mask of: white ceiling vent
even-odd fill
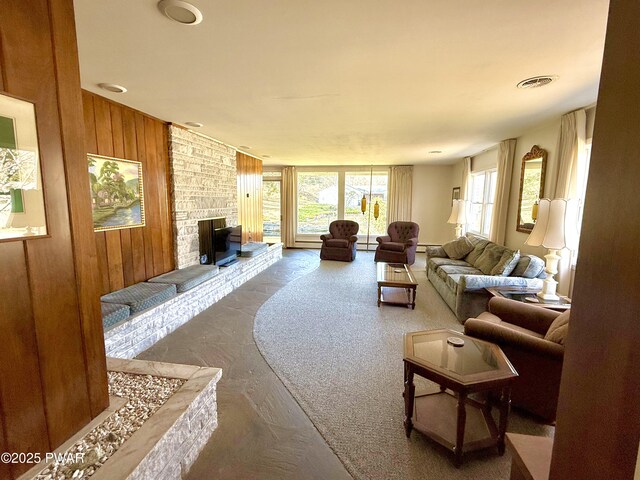
[[[542,76],[538,76],[529,78],[522,81],[517,84],[517,88],[523,89],[536,88],[544,86],[549,84],[553,82],[559,78],[558,76],[554,75],[546,75]]]

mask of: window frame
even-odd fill
[[[295,180],[296,194],[295,227],[295,239],[296,243],[320,243],[319,234],[311,233],[298,233],[298,212],[299,204],[298,200],[299,192],[298,190],[299,186],[298,174],[302,172],[307,173],[338,173],[338,197],[337,220],[344,219],[345,209],[345,177],[346,173],[351,173],[358,172],[378,174],[383,173],[389,176],[390,171],[389,166],[373,166],[356,166],[350,166],[318,167],[296,167],[296,176]],[[358,234],[359,240],[366,239],[367,235],[366,231],[361,230]],[[367,197],[368,207],[370,207],[370,193]],[[386,214],[388,216],[388,204]]]
[[[469,192],[468,205],[465,205],[469,214],[472,204],[482,205],[481,210],[479,231],[473,230],[468,220],[465,224],[465,231],[484,238],[489,238],[490,232],[490,227],[491,219],[489,219],[489,233],[482,233],[485,229],[485,224],[487,212],[487,205],[495,206],[495,189],[494,192],[494,197],[491,199],[489,198],[491,190],[491,178],[494,173],[496,176],[496,184],[497,182],[497,167],[470,172],[467,187],[467,192]],[[474,178],[481,175],[485,176],[483,188],[483,198],[482,203],[472,201],[473,197],[472,187]],[[466,218],[470,218],[468,214]]]

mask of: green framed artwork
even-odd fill
[[[47,235],[47,229],[38,142],[35,108],[34,103],[0,92],[0,241],[17,240]]]
[[[145,226],[143,178],[141,162],[89,154],[88,159],[88,165],[92,206],[94,232],[137,227]]]

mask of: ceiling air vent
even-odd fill
[[[549,84],[553,82],[558,79],[558,76],[548,76],[538,76],[526,79],[522,81],[517,84],[517,88],[523,89],[536,88],[544,86]]]

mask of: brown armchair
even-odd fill
[[[323,260],[353,261],[356,257],[356,253],[359,225],[358,223],[350,220],[337,220],[330,223],[329,229],[330,233],[321,235],[322,245],[319,257]]]
[[[374,259],[376,262],[401,263],[411,265],[415,262],[415,257],[418,241],[419,227],[418,223],[399,221],[388,224],[388,236],[380,236],[376,238],[379,245],[377,246]]]
[[[550,422],[555,421],[564,351],[564,341],[568,332],[569,310],[562,313],[522,302],[498,297],[494,297],[488,303],[488,312],[483,312],[476,318],[469,318],[464,325],[466,334],[499,345],[520,375],[512,387],[512,405],[522,408]]]

